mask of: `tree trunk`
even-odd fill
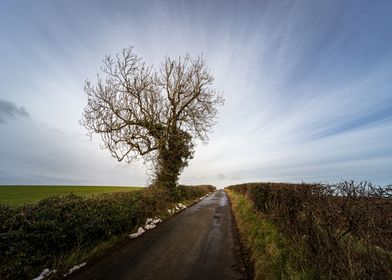
[[[181,171],[181,157],[177,156],[175,151],[166,149],[159,151],[158,160],[158,167],[156,176],[155,180],[155,184],[157,187],[166,189],[172,192],[175,188],[177,184],[178,178]]]
[[[179,176],[182,170],[187,164],[188,159],[192,157],[192,150],[193,146],[190,140],[191,140],[190,135],[180,130],[174,130],[170,135],[166,142],[158,151],[158,161],[156,173],[156,177],[154,182],[156,186],[167,189],[171,192],[175,192]]]

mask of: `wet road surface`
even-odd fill
[[[147,232],[141,236],[127,243],[91,264],[87,265],[67,278],[75,279],[247,279],[233,251],[234,243],[232,233],[232,224],[229,201],[223,190],[219,190],[203,200],[166,222],[161,224],[156,228]]]

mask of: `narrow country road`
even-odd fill
[[[232,221],[228,199],[223,189],[218,191],[166,222],[161,224],[156,228],[147,232],[141,236],[124,244],[115,250],[71,275],[68,279],[148,279],[247,279],[235,255],[234,248],[234,242],[232,234]]]

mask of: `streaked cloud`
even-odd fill
[[[23,117],[27,118],[30,117],[28,112],[26,111],[25,107],[21,106],[18,107],[15,103],[8,101],[0,99],[0,123],[3,123],[12,119],[16,117]]]
[[[197,145],[195,157],[181,177],[181,182],[191,184],[212,183],[221,187],[237,182],[268,180],[283,181],[334,181],[346,178],[371,181],[382,184],[391,181],[392,167],[392,79],[392,3],[386,0],[373,3],[366,1],[194,1],[120,1],[46,1],[34,2],[4,1],[0,3],[0,59],[5,67],[0,68],[0,100],[13,100],[13,113],[0,113],[4,135],[0,150],[0,169],[7,173],[8,182],[24,182],[33,175],[36,183],[41,177],[43,182],[56,181],[105,184],[143,184],[146,180],[145,170],[140,163],[128,166],[118,163],[99,147],[99,137],[94,137],[91,143],[78,123],[86,99],[83,93],[83,83],[86,78],[94,79],[101,61],[106,54],[114,54],[130,44],[149,63],[156,65],[167,55],[175,57],[185,53],[193,55],[203,53],[216,78],[214,85],[225,93],[226,104],[220,111],[218,123],[208,146]],[[30,122],[22,118],[24,109],[17,104],[22,104],[28,108]],[[13,126],[6,121],[15,118],[19,126]]]

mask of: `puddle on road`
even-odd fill
[[[220,206],[224,206],[228,205],[228,199],[226,194],[222,194],[224,195],[221,195],[219,203]]]
[[[215,192],[213,193],[202,200],[198,202],[193,206],[189,208],[184,212],[188,215],[193,213],[199,210],[204,208],[204,207],[217,204],[220,198],[218,192]]]
[[[221,213],[222,207],[218,206],[215,208],[215,212],[213,218],[212,223],[214,227],[217,226],[219,226],[220,220],[222,214]]]
[[[206,200],[206,202],[211,203],[216,203],[220,206],[224,206],[228,205],[228,198],[226,194],[223,190],[218,190],[218,191],[209,197],[208,196],[209,200]]]
[[[224,192],[223,190],[217,190],[219,191],[215,192],[201,201],[199,202],[195,205],[189,208],[185,213],[190,214],[202,209],[207,206],[207,207],[217,205],[221,207],[228,205],[228,200],[227,196]]]

